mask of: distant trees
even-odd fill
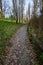
[[[23,23],[23,16],[24,8],[24,4],[25,0],[19,0],[19,23],[21,19],[22,21]]]
[[[33,1],[32,10],[31,9],[31,3],[29,1],[28,8],[28,9],[27,13],[29,14],[27,14],[30,19],[31,15],[33,16],[37,16],[38,4],[38,0],[31,0]]]
[[[43,15],[43,0],[41,0],[41,4],[42,8],[41,12]]]
[[[34,6],[32,7],[34,7],[33,11],[33,15],[36,15],[37,10],[38,0],[33,0]]]
[[[33,14],[38,14],[37,11],[39,7],[41,13],[43,14],[43,0],[33,0],[34,5]]]
[[[3,17],[2,8],[2,0],[0,0],[0,18]]]
[[[18,23],[18,13],[17,4],[17,0],[15,0],[15,9],[16,19],[16,23]]]
[[[2,8],[3,6],[3,14],[5,18],[8,14],[8,18],[10,13],[11,16],[11,6],[9,4],[9,0],[2,0],[3,4]]]
[[[36,17],[39,13],[39,12],[43,13],[43,0],[32,0],[33,2],[32,12],[32,16],[36,15]],[[31,12],[30,11],[30,4],[28,4],[28,10],[29,14],[28,12],[29,16]],[[37,10],[40,9],[39,11]],[[38,12],[38,13],[37,14],[37,12]]]
[[[29,1],[28,8],[28,13],[27,11],[28,15],[28,18],[30,18],[30,3]]]
[[[0,0],[0,9],[2,12],[2,0]]]
[[[31,24],[34,29],[35,30],[37,30],[37,33],[38,37],[40,37],[43,31],[43,0],[31,0],[33,1],[33,5],[32,14],[33,12],[31,20]],[[31,12],[30,11],[30,5],[28,5],[29,9],[28,7],[29,11],[28,9],[29,14],[28,12],[29,16]],[[35,31],[35,32],[36,32],[36,31]]]
[[[17,24],[19,20],[19,24],[21,20],[23,23],[23,18],[24,6],[24,2],[26,1],[22,0],[15,0],[11,1],[13,2],[13,15],[16,20],[16,22]]]
[[[23,19],[24,7],[24,0],[21,0],[21,19],[23,23]]]
[[[9,0],[0,0],[0,10],[3,14],[5,18],[5,15],[9,14],[10,11],[11,13],[10,8],[13,8],[11,16],[13,13],[13,19],[15,19],[17,24],[19,22],[20,24],[21,20],[23,22],[24,10],[24,8],[25,0],[12,0],[13,7],[10,7],[9,2]]]
[[[5,0],[4,0],[3,7],[3,14],[5,18],[6,7],[7,9],[7,4]]]
[[[17,4],[17,0],[13,0],[12,3],[13,1],[13,16],[15,20],[16,18],[16,23],[18,23],[18,13]]]

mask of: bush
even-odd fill
[[[40,57],[43,62],[43,53],[41,53]]]
[[[35,16],[33,17],[32,17],[30,21],[28,22],[30,22],[28,26],[28,29],[29,39],[32,44],[33,42],[34,48],[37,54],[39,59],[41,59],[38,61],[42,62],[41,61],[43,62],[43,16],[38,16],[40,17]],[[36,65],[37,65],[37,64],[36,63]]]

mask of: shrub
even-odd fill
[[[43,62],[43,53],[41,53],[40,57]]]

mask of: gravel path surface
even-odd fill
[[[32,44],[30,44],[27,40],[27,36],[26,29],[27,29],[25,25],[19,29],[15,34],[15,36],[14,34],[10,41],[11,44],[12,42],[12,46],[10,50],[9,51],[8,56],[7,56],[5,61],[5,65],[34,65],[35,61],[34,63],[35,58],[32,56],[36,56],[35,55],[32,49],[34,48],[32,48]],[[27,48],[28,45],[26,44],[29,43],[29,48]]]

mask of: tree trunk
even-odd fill
[[[0,9],[2,12],[2,0],[0,0]]]
[[[16,22],[18,25],[18,15],[16,11]]]

